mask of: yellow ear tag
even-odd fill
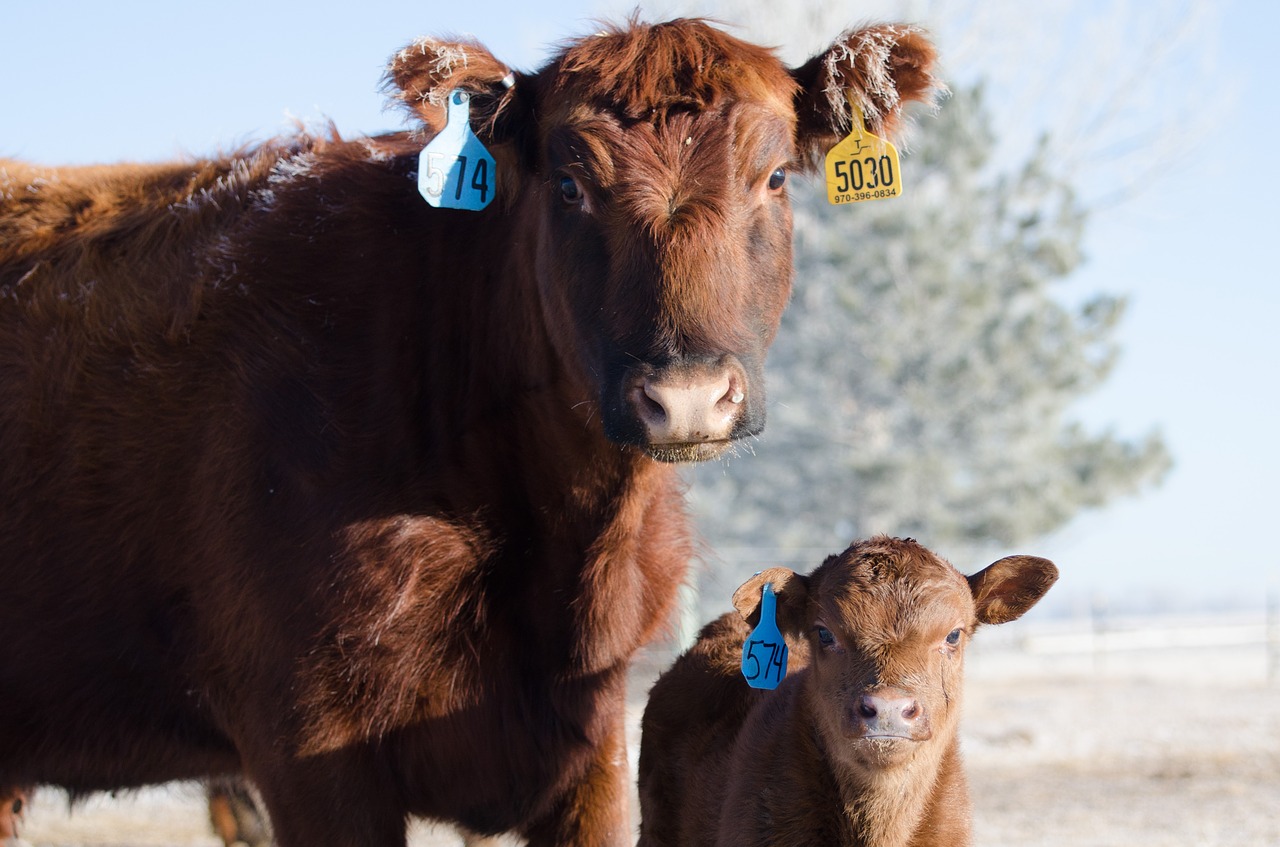
[[[838,205],[897,197],[902,194],[902,187],[898,152],[892,144],[866,130],[864,114],[851,95],[850,104],[853,115],[853,131],[827,153],[825,163],[826,182],[829,202]]]

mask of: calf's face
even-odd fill
[[[764,581],[773,582],[779,595],[779,625],[784,631],[808,639],[812,657],[804,695],[827,755],[850,769],[879,770],[912,761],[926,749],[944,747],[954,737],[961,699],[964,650],[978,625],[1014,620],[1037,602],[1057,578],[1056,568],[1047,560],[1024,556],[1007,557],[969,578],[912,540],[878,538],[855,544],[839,556],[832,557],[806,578],[783,569],[770,569],[748,581],[735,595],[735,606],[750,619]]]
[[[764,422],[763,362],[792,287],[791,214],[787,192],[789,173],[810,167],[851,125],[846,96],[857,100],[875,131],[892,131],[905,102],[931,94],[933,48],[915,28],[882,26],[846,33],[825,52],[798,69],[787,69],[770,51],[740,41],[698,20],[680,20],[654,25],[634,24],[575,41],[536,74],[513,74],[476,45],[424,41],[398,55],[389,72],[394,88],[430,131],[439,129],[442,102],[453,87],[469,90],[477,134],[496,147],[500,179],[517,186],[506,202],[537,219],[534,271],[544,323],[559,356],[584,392],[583,403],[608,438],[664,461],[694,461],[718,456],[733,440],[759,432]]]

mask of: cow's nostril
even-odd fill
[[[661,401],[659,393],[651,388],[651,384],[646,380],[640,391],[636,392],[636,401],[638,409],[644,419],[660,423],[665,421],[667,417],[667,410]]]
[[[914,721],[920,716],[921,710],[918,701],[911,700],[902,710],[902,717],[908,721]]]
[[[859,702],[857,708],[860,716],[869,719],[874,718],[879,714],[874,701],[869,697],[864,696]]]
[[[745,399],[745,382],[737,373],[729,373],[727,376],[727,383],[725,386],[725,390],[716,404],[718,406],[727,402],[733,406],[741,405]]]

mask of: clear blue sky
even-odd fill
[[[1280,591],[1280,551],[1273,536],[1280,510],[1280,284],[1275,255],[1280,242],[1280,171],[1274,147],[1280,134],[1280,67],[1273,39],[1280,28],[1279,4],[1236,0],[1220,4],[1219,92],[1236,99],[1214,132],[1187,139],[1189,156],[1137,198],[1092,220],[1087,237],[1088,263],[1072,286],[1129,293],[1132,306],[1120,333],[1122,360],[1109,382],[1082,406],[1086,420],[1128,433],[1144,432],[1153,424],[1162,429],[1177,464],[1162,489],[1081,519],[1053,540],[1048,552],[1077,570],[1079,586],[1089,583],[1116,597],[1125,589],[1183,598],[1220,597],[1259,604],[1265,591]]]
[[[1235,103],[1208,138],[1188,139],[1190,156],[1134,200],[1092,219],[1087,240],[1089,262],[1071,287],[1128,293],[1133,305],[1121,332],[1124,356],[1111,381],[1080,409],[1090,427],[1113,426],[1126,436],[1161,428],[1178,463],[1163,488],[1081,519],[1031,551],[1054,557],[1063,568],[1062,596],[1131,595],[1259,601],[1265,590],[1280,589],[1280,552],[1270,534],[1278,521],[1280,466],[1280,297],[1274,255],[1280,236],[1280,171],[1271,148],[1280,133],[1278,113],[1280,4],[1229,0],[1219,6],[1221,90],[1234,93]],[[398,128],[399,115],[384,111],[377,84],[387,56],[419,34],[473,33],[516,67],[534,68],[558,38],[589,31],[601,4],[586,1],[459,3],[420,2],[275,4],[243,2],[156,4],[61,2],[0,4],[0,29],[7,37],[0,59],[0,154],[52,164],[154,159],[226,149],[290,129],[290,118],[331,119],[348,134]],[[961,77],[981,76],[981,68],[950,66]],[[1106,7],[1102,0],[1081,0],[1082,8]]]

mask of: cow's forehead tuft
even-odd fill
[[[682,19],[660,24],[636,24],[615,28],[568,43],[559,57],[543,71],[554,76],[553,90],[609,110],[625,119],[645,119],[684,109],[700,111],[716,108],[730,102],[749,100],[762,102],[780,111],[790,111],[796,84],[773,51],[740,40],[700,20]]]

